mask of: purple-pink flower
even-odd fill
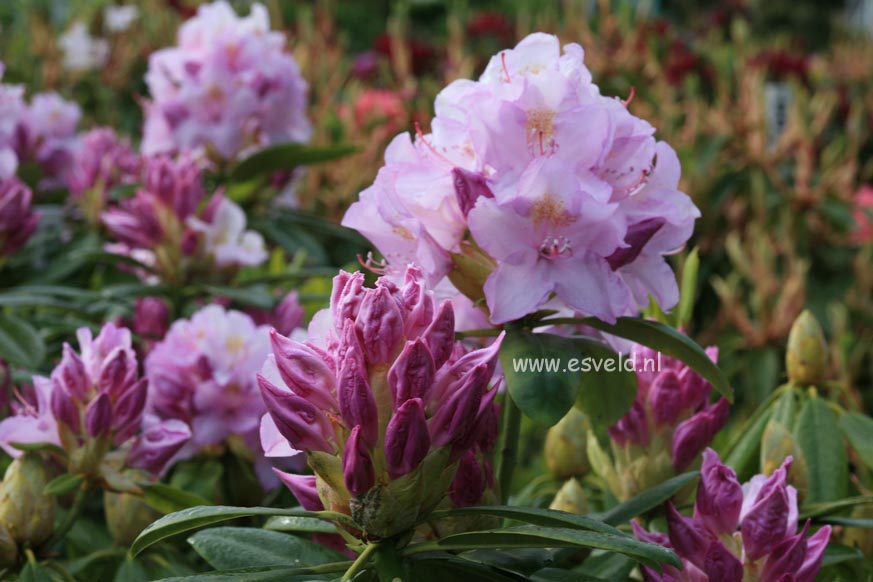
[[[72,166],[67,176],[67,185],[72,196],[81,202],[96,207],[90,212],[95,213],[102,209],[113,187],[136,183],[140,178],[142,159],[130,146],[127,142],[116,135],[115,131],[107,127],[98,127],[81,134],[78,139],[74,150]]]
[[[146,79],[151,99],[145,105],[146,116],[142,149],[147,154],[193,151],[202,156],[218,160],[238,159],[259,148],[278,143],[308,141],[312,128],[306,116],[308,88],[293,57],[285,50],[285,38],[282,33],[271,31],[267,9],[259,3],[252,5],[249,16],[239,17],[225,0],[200,5],[196,16],[184,23],[178,33],[177,46],[158,50],[150,56]]]
[[[324,507],[349,514],[369,533],[385,537],[409,527],[449,493],[456,470],[461,471],[461,483],[473,484],[482,470],[477,454],[493,446],[495,388],[490,387],[500,341],[487,348],[469,352],[454,340],[454,316],[451,301],[436,304],[418,267],[409,267],[401,285],[383,276],[373,288],[365,288],[363,274],[341,272],[334,280],[330,308],[317,313],[309,327],[309,341],[297,342],[272,332],[273,349],[258,379],[269,414],[263,418],[262,445],[275,456],[304,450],[316,476],[318,496]],[[282,476],[304,503],[312,502],[312,486],[303,487],[301,478]],[[456,491],[460,502],[471,499],[474,491]],[[486,481],[483,477],[476,489],[480,497]]]
[[[36,229],[40,215],[32,209],[32,190],[16,178],[12,177],[7,179],[0,180],[0,260],[13,254],[24,245]]]
[[[636,521],[631,522],[637,538],[673,549],[682,559],[683,571],[666,565],[660,573],[649,567],[642,567],[645,580],[649,582],[718,580],[728,582],[755,580],[762,582],[812,582],[818,573],[831,532],[831,526],[824,526],[809,537],[810,520],[798,531],[797,491],[786,483],[791,462],[790,456],[771,476],[757,475],[741,487],[732,468],[722,464],[714,450],[706,449],[693,517],[682,516],[671,503],[667,507],[668,534],[646,532]]]
[[[651,296],[666,310],[678,301],[677,283],[664,255],[683,247],[700,212],[686,195],[678,191],[680,171],[677,155],[666,143],[655,141],[653,126],[629,113],[628,103],[602,96],[584,65],[582,47],[567,44],[562,55],[558,37],[537,33],[493,57],[479,81],[458,80],[438,94],[430,135],[420,132],[414,141],[405,133],[397,136],[386,151],[385,164],[374,183],[349,210],[342,223],[368,236],[396,273],[408,263],[420,264],[432,285],[448,276],[454,282],[482,278],[483,272],[471,272],[458,257],[476,258],[487,279],[483,290],[492,323],[504,323],[532,313],[547,303],[611,321],[647,306]]]

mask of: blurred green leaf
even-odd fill
[[[0,314],[0,358],[5,360],[12,364],[32,369],[37,369],[45,357],[45,345],[37,330],[24,320],[16,316]]]
[[[699,475],[697,471],[687,472],[667,480],[660,484],[644,491],[635,497],[601,513],[587,514],[591,518],[615,526],[626,523],[631,519],[659,506],[668,500],[679,491],[694,481]]]
[[[438,511],[431,514],[430,518],[436,518],[475,515],[487,515],[534,525],[588,530],[622,536],[628,535],[601,521],[585,516],[580,516],[560,511],[540,508],[507,506],[480,506]]]
[[[161,513],[166,514],[197,506],[207,506],[212,505],[208,500],[194,493],[182,490],[167,484],[159,483],[152,483],[148,484],[140,484],[144,493],[143,498],[144,502],[152,508]]]
[[[52,496],[64,495],[76,489],[85,481],[85,477],[80,474],[75,474],[67,473],[57,477],[45,485],[43,492],[44,495],[54,495]]]
[[[230,182],[244,182],[259,176],[265,176],[278,171],[289,171],[301,166],[322,163],[342,158],[357,151],[357,147],[348,145],[340,145],[321,148],[298,144],[290,143],[269,147],[261,150],[253,154],[241,162],[231,171]]]
[[[636,374],[632,369],[622,369],[630,360],[618,354],[601,342],[585,338],[573,338],[572,342],[583,365],[586,360],[593,365],[591,370],[585,369],[570,373],[576,375],[579,385],[575,406],[585,413],[593,425],[607,428],[615,423],[629,411],[636,397],[638,386]],[[599,370],[593,366],[601,366]]]
[[[825,400],[813,394],[806,401],[801,408],[795,426],[794,433],[806,459],[809,471],[809,484],[805,503],[825,502],[845,498],[848,492],[848,460],[837,417]]]
[[[873,419],[864,414],[855,412],[847,412],[842,414],[839,420],[839,426],[843,434],[849,442],[852,447],[858,454],[862,461],[869,469],[873,469]]]
[[[188,541],[197,553],[212,566],[220,571],[239,568],[282,565],[286,566],[301,567],[344,561],[346,558],[340,553],[310,541],[293,535],[253,528],[231,527],[219,527],[201,531],[190,537]]]
[[[337,533],[337,529],[333,524],[319,519],[293,516],[279,516],[269,518],[264,528],[268,530],[287,532],[328,533]]]

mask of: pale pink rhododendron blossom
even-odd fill
[[[667,508],[668,534],[647,532],[634,520],[632,524],[636,537],[640,540],[661,545],[674,550],[682,560],[683,570],[668,565],[660,572],[648,566],[642,566],[643,577],[648,582],[703,582],[710,580],[733,582],[751,581],[764,582],[813,582],[820,568],[831,533],[829,524],[809,536],[810,519],[798,530],[797,490],[786,483],[792,460],[790,456],[771,476],[757,475],[741,486],[733,469],[723,464],[712,449],[704,451],[704,461],[692,518],[681,515],[670,502]]]
[[[308,88],[293,57],[285,50],[286,39],[282,33],[271,31],[267,9],[259,3],[253,4],[249,16],[239,17],[227,1],[221,0],[200,6],[196,16],[185,22],[178,32],[177,45],[151,53],[146,80],[151,98],[145,105],[146,115],[142,148],[144,154],[171,153],[188,150],[214,160],[230,160],[244,157],[254,150],[273,144],[289,142],[307,142],[311,134],[311,126],[306,116]]]
[[[315,477],[276,472],[305,508],[328,508],[351,515],[365,532],[386,538],[412,526],[448,496],[457,505],[477,504],[491,483],[487,454],[496,439],[497,417],[493,400],[498,390],[492,384],[501,337],[489,348],[470,351],[455,341],[453,305],[448,300],[436,304],[419,268],[410,266],[399,285],[387,277],[378,279],[374,288],[365,288],[363,274],[341,272],[334,280],[330,306],[313,317],[306,341],[295,341],[272,331],[272,348],[258,380],[269,414],[263,418],[261,434],[264,449],[269,456],[288,456],[296,451],[305,452]]]
[[[0,422],[0,447],[14,458],[22,453],[12,443],[50,443],[61,447],[68,453],[71,471],[89,473],[101,471],[107,479],[109,474],[102,470],[105,460],[158,474],[192,435],[186,423],[175,420],[143,426],[143,414],[148,388],[147,379],[139,377],[137,357],[133,349],[129,330],[107,323],[95,338],[89,328],[80,328],[77,333],[79,351],[64,343],[62,358],[49,377],[34,376],[34,395],[30,398],[20,397],[20,402],[13,406],[14,414]]]
[[[177,419],[191,425],[193,437],[181,453],[180,457],[189,457],[208,447],[221,444],[231,437],[238,437],[254,452],[259,452],[258,435],[260,420],[266,409],[260,395],[256,376],[270,351],[269,327],[256,325],[248,315],[216,305],[210,305],[194,313],[190,319],[182,319],[173,323],[163,340],[154,346],[145,361],[145,370],[150,386],[146,407],[147,413],[161,419]]]
[[[678,191],[680,168],[677,156],[667,143],[656,141],[653,127],[630,113],[627,102],[601,95],[584,64],[582,47],[571,43],[562,50],[556,36],[538,33],[524,39],[514,48],[495,55],[478,81],[456,80],[437,96],[430,134],[398,134],[385,153],[385,164],[374,183],[349,210],[342,223],[368,236],[395,272],[410,262],[420,265],[433,285],[448,275],[454,280],[465,275],[456,258],[484,253],[490,270],[483,288],[492,323],[504,323],[530,314],[549,302],[608,321],[636,312],[653,298],[666,310],[679,300],[676,279],[664,256],[684,246],[700,213],[688,196]]]

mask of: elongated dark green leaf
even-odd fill
[[[460,550],[501,548],[507,550],[514,548],[545,547],[575,547],[597,549],[620,553],[631,557],[645,564],[655,566],[661,563],[667,563],[680,566],[679,558],[671,551],[661,546],[641,542],[629,536],[620,536],[583,530],[563,528],[547,528],[539,526],[522,526],[518,527],[456,534],[444,537],[433,544],[440,548],[450,550]]]
[[[319,519],[291,516],[280,516],[276,517],[271,517],[264,526],[265,529],[276,531],[291,532],[326,533],[337,533],[336,527],[330,523]]]
[[[253,286],[240,288],[227,286],[208,286],[204,289],[214,296],[225,297],[244,305],[248,305],[264,309],[272,309],[276,303],[276,299],[271,295],[267,288],[261,285],[255,285]]]
[[[427,557],[414,560],[411,565],[409,578],[418,582],[445,582],[449,580],[487,582],[523,582],[529,579],[520,574],[491,565],[447,555],[440,555],[433,557]]]
[[[822,561],[822,568],[849,561],[864,560],[864,555],[859,549],[830,541],[826,547],[824,557]]]
[[[54,579],[48,569],[40,564],[34,562],[25,564],[18,577],[18,582],[54,582]]]
[[[278,171],[288,171],[300,166],[316,164],[339,159],[357,151],[356,146],[342,145],[320,148],[297,144],[281,144],[258,151],[247,158],[235,167],[231,173],[230,182],[243,182],[262,175],[266,175]]]
[[[699,474],[696,470],[679,475],[641,493],[635,497],[604,512],[587,515],[591,518],[612,525],[624,524],[632,518],[642,514],[660,505],[669,499],[677,492],[695,480]]]
[[[693,314],[693,309],[696,302],[699,265],[700,263],[699,258],[698,249],[694,248],[688,255],[684,263],[682,270],[680,288],[680,299],[679,304],[676,309],[676,325],[681,328],[687,326],[690,321]]]
[[[828,502],[803,504],[800,514],[800,518],[804,519],[810,517],[815,517],[831,515],[846,509],[860,505],[866,505],[873,504],[873,495],[850,497]]]
[[[326,565],[313,568],[263,567],[213,572],[161,579],[157,582],[298,582],[336,578],[336,576],[323,576],[328,572],[343,572],[350,566],[351,562],[347,561],[334,565]]]
[[[590,317],[579,321],[584,324],[607,333],[628,339],[680,360],[689,366],[710,382],[716,390],[732,401],[733,393],[727,378],[714,362],[708,357],[703,349],[686,335],[662,323],[639,318],[621,317],[612,325]],[[541,324],[547,324],[549,320],[543,320]]]
[[[64,495],[78,488],[84,482],[85,478],[82,474],[76,474],[66,473],[54,479],[44,486],[43,494],[48,495]]]
[[[45,357],[45,345],[37,330],[24,320],[16,316],[0,314],[0,358],[12,364],[32,369],[37,368]]]
[[[286,509],[263,507],[250,507],[211,506],[207,507],[194,507],[164,516],[147,527],[137,538],[131,546],[131,553],[135,556],[146,548],[170,536],[224,521],[245,517],[258,516],[295,516],[334,519],[335,514],[328,512],[311,512],[296,508]]]
[[[855,412],[847,412],[842,414],[839,420],[839,426],[843,434],[866,466],[873,470],[873,419],[866,415]]]
[[[116,572],[113,582],[149,582],[152,578],[146,570],[143,564],[137,560],[131,559],[125,559]]]
[[[848,462],[846,450],[838,424],[837,416],[824,400],[812,394],[801,407],[794,430],[797,440],[805,456],[809,472],[809,482],[806,503],[826,502],[845,498],[848,492]]]
[[[850,528],[869,529],[873,529],[873,518],[832,517],[818,517],[815,522],[835,525],[839,525]]]
[[[536,334],[513,330],[505,336],[498,355],[504,372],[508,391],[520,410],[533,420],[551,426],[558,422],[575,402],[579,387],[578,374],[571,374],[564,367],[570,359],[578,357],[573,342],[567,338],[546,334]]]
[[[187,540],[197,553],[217,570],[224,570],[249,567],[274,566],[305,567],[343,561],[345,557],[340,553],[297,536],[254,528],[220,527],[200,531]]]
[[[529,507],[499,506],[478,506],[433,512],[432,517],[437,518],[470,515],[488,515],[540,526],[578,529],[594,531],[627,537],[625,533],[601,521],[560,511]]]
[[[754,413],[745,423],[730,447],[725,451],[721,451],[725,464],[735,469],[740,480],[744,481],[757,471],[759,464],[759,454],[763,432],[772,415],[773,406],[781,393],[774,392],[758,407]]]
[[[580,369],[575,372],[578,378],[579,384],[575,406],[587,415],[592,424],[607,428],[614,424],[628,412],[636,397],[638,385],[636,375],[632,369],[625,368],[630,360],[618,354],[600,342],[584,338],[573,338],[573,345],[576,349]]]
[[[212,503],[200,496],[163,483],[152,483],[150,484],[139,484],[144,492],[143,501],[148,505],[157,511],[166,514],[197,506],[208,506]]]
[[[533,582],[606,582],[605,579],[596,577],[571,570],[567,570],[556,568],[545,568],[534,573],[529,579]]]

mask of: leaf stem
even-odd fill
[[[369,543],[362,552],[346,571],[341,578],[341,582],[346,582],[352,579],[369,561],[372,553],[378,548],[378,544],[373,543]]]
[[[521,413],[507,390],[504,397],[500,433],[500,456],[498,460],[498,480],[500,488],[501,503],[505,505],[509,498],[517,457],[520,433]]]
[[[80,486],[77,491],[72,505],[61,523],[45,546],[49,551],[57,545],[64,540],[67,534],[75,523],[84,505],[88,488],[88,483],[84,482]]]
[[[375,556],[375,566],[380,582],[400,582],[404,579],[403,567],[393,540],[387,540],[377,545],[377,550]]]

